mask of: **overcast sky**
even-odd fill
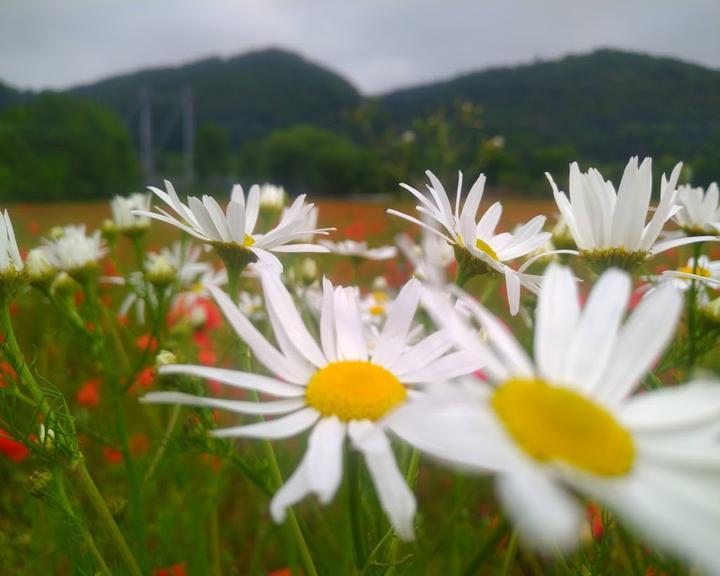
[[[377,93],[393,88],[435,80],[494,65],[518,63],[592,50],[597,47],[613,47],[676,57],[720,69],[720,0],[243,0],[0,0],[0,81],[24,88],[61,88],[149,66],[171,65],[214,55],[227,56],[258,48],[278,46],[294,50],[345,75],[365,93]]]

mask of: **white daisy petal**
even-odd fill
[[[618,415],[623,424],[635,432],[665,431],[675,429],[691,428],[720,420],[720,383],[710,381],[697,381],[679,386],[661,388],[630,398],[617,408]]]
[[[402,353],[405,345],[420,298],[420,283],[412,278],[402,289],[396,299],[386,320],[371,358],[373,363],[388,367],[392,365]]]
[[[363,455],[382,507],[398,535],[405,540],[412,540],[414,536],[413,524],[416,507],[414,495],[409,488],[398,467],[390,444],[386,436],[379,428],[369,421],[350,421],[348,428],[348,433],[354,445]]]
[[[512,471],[500,475],[497,480],[497,489],[498,495],[514,524],[524,539],[537,548],[551,552],[570,550],[577,545],[584,516],[583,511],[571,495],[542,471],[538,470],[533,464],[518,464]]]
[[[559,382],[568,382],[580,387],[586,392],[592,392],[596,386],[603,385],[600,379],[606,368],[630,294],[631,284],[629,276],[625,273],[618,270],[610,270],[602,275],[590,294],[588,300],[567,348],[565,350],[565,365]]]
[[[365,340],[356,289],[350,288],[336,288],[334,296],[334,315],[337,338],[338,357],[343,360],[355,360],[366,361],[368,357],[367,352],[367,344]]]
[[[237,307],[223,291],[213,285],[207,288],[236,332],[250,347],[258,361],[262,363],[267,369],[275,373],[284,379],[297,384],[305,384],[311,375],[311,371],[305,366],[300,365],[279,353],[242,314]]]
[[[200,407],[217,408],[243,414],[269,415],[287,414],[303,407],[307,404],[304,399],[297,398],[265,402],[255,402],[228,400],[195,396],[179,392],[152,392],[139,399],[144,403],[176,404]]]
[[[232,437],[275,439],[287,438],[298,435],[312,426],[320,418],[320,414],[313,408],[308,407],[298,411],[272,420],[240,426],[217,429],[210,432],[212,436],[220,438]]]
[[[569,269],[551,265],[544,275],[542,287],[538,299],[534,337],[534,346],[535,358],[542,376],[551,381],[561,381],[566,354],[570,346],[580,315],[580,311],[576,281]]]
[[[307,472],[310,489],[317,494],[319,501],[323,504],[329,503],[335,494],[342,478],[343,445],[345,434],[345,425],[335,415],[320,420],[314,428],[309,438],[307,453]]]
[[[682,308],[682,296],[670,286],[657,290],[643,299],[621,329],[619,333],[611,354],[612,358],[600,380],[606,384],[596,390],[594,394],[600,400],[614,403],[626,397],[637,385],[640,379],[658,358],[673,336]]]
[[[310,334],[295,306],[289,293],[283,284],[279,276],[271,271],[261,270],[260,274],[268,312],[272,312],[271,318],[275,335],[284,334],[289,342],[297,352],[316,367],[321,368],[327,364],[327,360],[314,339]]]
[[[280,381],[270,377],[233,370],[196,365],[167,365],[159,368],[159,373],[163,375],[176,374],[184,374],[217,381],[231,386],[248,390],[253,390],[275,396],[289,398],[304,396],[305,392],[303,387]]]

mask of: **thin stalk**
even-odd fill
[[[129,446],[129,439],[124,411],[122,406],[123,392],[117,374],[107,338],[100,335],[99,360],[104,372],[103,377],[109,388],[117,438],[120,444],[119,448],[124,461],[129,488],[131,518],[135,540],[139,547],[141,564],[145,565],[145,534],[143,497],[140,480]],[[93,322],[100,328],[101,314],[101,306],[97,295],[96,286],[92,278],[83,283],[84,292],[92,315]]]
[[[359,455],[353,450],[348,449],[346,458],[347,464],[348,486],[349,514],[350,524],[353,546],[353,559],[357,570],[362,570],[367,562],[365,543],[363,535],[362,522],[362,508],[360,504],[361,489],[360,474]]]
[[[214,504],[210,517],[210,530],[211,556],[212,576],[222,576],[221,548],[220,543],[219,516],[217,503]],[[216,499],[220,499],[216,494]]]
[[[625,553],[628,563],[630,569],[630,573],[634,576],[642,576],[642,572],[638,564],[634,548],[629,536],[625,530],[619,526],[617,526],[617,532]]]
[[[105,576],[113,576],[107,565],[102,555],[96,546],[94,539],[86,524],[76,514],[67,496],[65,489],[62,472],[58,467],[53,474],[53,478],[55,485],[59,504],[63,511],[71,522],[81,534],[86,547],[87,547],[96,563],[100,572]]]
[[[467,565],[463,573],[466,576],[474,576],[486,560],[492,553],[505,534],[507,529],[507,522],[503,519],[498,524],[480,548],[475,556]]]
[[[515,557],[517,551],[518,539],[518,534],[517,530],[514,530],[509,541],[507,550],[505,554],[501,571],[501,576],[507,576],[510,572],[511,566]]]
[[[134,556],[126,542],[104,500],[93,480],[83,460],[81,460],[69,469],[83,493],[85,494],[98,515],[105,529],[113,542],[129,573],[133,576],[142,576],[142,573]]]
[[[412,449],[405,475],[405,479],[408,485],[412,488],[416,480],[420,458],[420,452],[416,449]],[[400,540],[397,534],[394,532],[389,544],[387,557],[391,566],[394,566],[400,545]]]
[[[307,576],[317,576],[317,570],[301,528],[293,510],[287,509],[287,521],[291,535],[298,548],[302,564]],[[272,443],[268,440],[262,440],[261,443],[265,458],[269,465],[271,480],[275,491],[283,485],[283,479]],[[242,269],[226,260],[226,268],[228,275],[228,289],[231,300],[237,305],[239,298],[239,286]],[[252,370],[252,359],[249,348],[246,344],[243,356],[243,369],[249,372]],[[253,391],[250,395],[255,401],[259,401],[258,393]]]
[[[688,347],[687,370],[688,374],[693,370],[696,360],[697,351],[696,348],[696,324],[698,287],[697,280],[693,277],[688,293],[687,301],[688,315]],[[693,260],[692,275],[697,274],[698,266],[698,260],[700,256],[702,243],[695,243],[693,246]]]
[[[162,459],[166,451],[173,433],[178,421],[181,410],[181,405],[174,405],[165,430],[158,446],[158,448],[152,460],[147,469],[142,484],[146,485],[152,477],[159,463]]]

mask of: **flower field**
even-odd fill
[[[442,183],[429,171],[427,185],[403,185],[396,199],[380,201],[294,199],[275,186],[234,187],[225,197],[185,197],[169,184],[107,203],[9,206],[0,219],[0,556],[3,574],[255,575],[576,574],[720,574],[720,356],[720,214],[717,185],[706,190],[679,184],[680,167],[653,183],[650,160],[631,159],[616,188],[594,170],[553,175],[545,202],[487,196],[484,179]]]

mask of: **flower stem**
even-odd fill
[[[181,410],[181,405],[174,405],[164,433],[161,439],[155,454],[145,473],[142,484],[146,486],[148,482],[152,477],[159,463],[162,459],[165,453],[171,437],[177,424]]]
[[[514,559],[517,551],[518,539],[518,535],[517,530],[514,530],[511,535],[506,553],[504,557],[501,573],[501,576],[506,576],[510,573],[510,569]]]
[[[349,512],[350,524],[353,546],[353,558],[357,569],[362,570],[366,563],[366,555],[365,542],[363,536],[360,499],[360,477],[359,454],[353,450],[348,449],[346,457],[347,465]]]
[[[697,307],[698,285],[697,280],[693,278],[688,292],[687,301],[688,318],[687,322],[688,340],[687,369],[688,376],[691,373],[695,365],[697,352],[696,339],[696,325]],[[696,276],[698,269],[698,262],[701,252],[702,243],[695,243],[693,246],[693,261],[692,274]]]
[[[463,572],[464,576],[474,576],[485,561],[492,553],[507,531],[507,522],[503,519],[498,522],[497,525],[485,541],[474,558],[470,561]]]
[[[136,560],[126,542],[104,500],[93,480],[83,460],[79,460],[74,466],[70,467],[70,472],[72,473],[81,489],[85,494],[98,515],[108,534],[115,545],[129,573],[133,576],[142,576],[142,573]]]

